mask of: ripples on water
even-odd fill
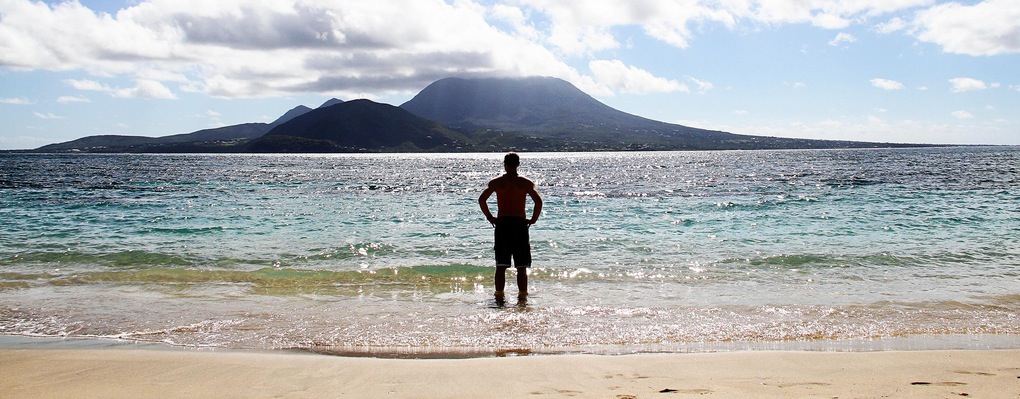
[[[0,155],[0,334],[105,337],[189,345],[272,349],[293,347],[340,352],[426,347],[468,351],[590,351],[605,353],[650,350],[680,351],[707,343],[875,339],[926,334],[1015,334],[1020,332],[1020,251],[1015,243],[1020,235],[1020,152],[1013,147],[890,150],[552,154],[523,154],[522,173],[536,181],[545,201],[543,217],[531,232],[537,267],[532,271],[533,296],[527,305],[497,308],[491,297],[491,231],[477,209],[476,197],[488,180],[501,173],[501,154],[387,155]]]

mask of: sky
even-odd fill
[[[164,0],[52,1],[0,0],[0,149],[29,149],[97,134],[162,136],[249,122],[270,122],[297,105],[315,107],[331,98],[372,100],[399,106],[434,81],[444,78],[551,76],[564,79],[604,103],[625,112],[670,123],[743,134],[801,138],[916,143],[1020,145],[1020,0],[946,1],[924,0],[385,0]]]

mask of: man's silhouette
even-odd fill
[[[478,201],[484,215],[495,228],[495,257],[497,269],[494,280],[497,299],[502,299],[505,283],[505,273],[512,261],[517,270],[517,281],[519,289],[519,297],[524,298],[528,294],[527,270],[531,265],[529,226],[535,223],[541,214],[542,200],[532,181],[518,175],[517,170],[520,162],[518,154],[511,152],[504,157],[505,174],[489,182],[487,187],[481,194]],[[495,192],[497,199],[497,217],[493,216],[488,207],[487,200]],[[526,199],[529,195],[534,203],[533,215],[528,219],[526,211]]]

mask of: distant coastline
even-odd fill
[[[334,98],[314,109],[299,104],[271,123],[248,123],[161,137],[114,135],[97,135],[27,150],[5,150],[1,152],[89,153],[434,153],[523,151],[542,152],[739,150],[937,147],[950,145],[823,140],[745,135],[665,123],[626,113],[607,106],[562,79],[543,77],[511,79],[470,79],[448,78],[434,82],[400,107],[364,100],[342,101]]]

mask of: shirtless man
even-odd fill
[[[541,213],[542,201],[532,181],[518,175],[517,170],[520,162],[518,154],[511,152],[504,157],[504,166],[506,174],[490,181],[478,200],[481,209],[486,218],[495,228],[495,257],[497,268],[494,281],[497,297],[502,297],[505,285],[505,272],[511,265],[511,258],[517,270],[517,282],[519,289],[519,297],[523,298],[527,296],[527,270],[531,265],[530,245],[528,228],[537,221]],[[490,211],[486,200],[496,192],[498,210],[495,218]],[[526,213],[526,196],[530,196],[534,204],[533,213],[529,220]]]

